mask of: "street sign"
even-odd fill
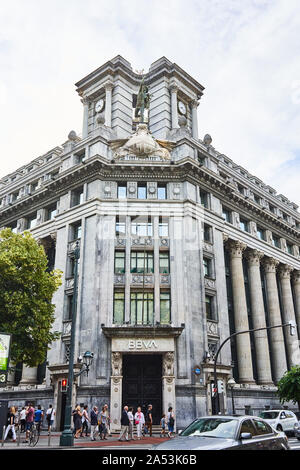
[[[201,370],[199,366],[196,366],[193,370],[193,371],[196,375],[200,375],[201,374]]]
[[[0,333],[0,387],[6,385],[7,379],[8,366],[9,362],[10,351],[11,335],[6,333]]]

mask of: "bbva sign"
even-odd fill
[[[158,346],[155,340],[129,340],[128,343],[128,349],[133,350],[131,349],[137,350],[144,349],[148,350],[149,349],[156,349],[159,347]]]

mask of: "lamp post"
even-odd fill
[[[64,429],[60,437],[60,446],[73,446],[74,442],[74,437],[71,428],[72,401],[72,397],[74,376],[74,360],[75,338],[77,306],[77,297],[78,275],[78,264],[80,256],[80,252],[79,243],[77,239],[76,246],[74,252],[74,286],[72,308],[72,319],[71,334],[70,343],[69,362],[68,379],[68,383],[66,403],[65,414]]]
[[[233,391],[234,387],[234,386],[236,383],[234,379],[235,378],[230,378],[227,383],[229,387],[231,390],[232,407],[232,412],[233,416],[235,414],[234,397]]]

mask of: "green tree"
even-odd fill
[[[281,403],[291,401],[295,404],[297,404],[300,411],[300,365],[292,366],[290,370],[286,371],[282,378],[280,380],[277,385],[278,389],[278,393]]]
[[[14,363],[22,362],[32,367],[44,362],[49,345],[60,336],[60,332],[51,331],[54,320],[55,305],[51,303],[53,295],[61,284],[61,272],[56,270],[47,273],[47,257],[43,247],[36,242],[31,233],[26,231],[21,234],[14,234],[10,228],[5,228],[0,233],[0,331],[12,334],[11,359]]]

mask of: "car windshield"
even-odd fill
[[[233,439],[235,435],[238,424],[238,420],[234,419],[226,418],[204,418],[198,420],[194,422],[184,430],[181,434],[181,436],[194,436],[207,437],[220,438]]]
[[[258,415],[262,418],[265,419],[276,419],[278,417],[279,413],[279,411],[267,411],[266,412],[262,412]]]

